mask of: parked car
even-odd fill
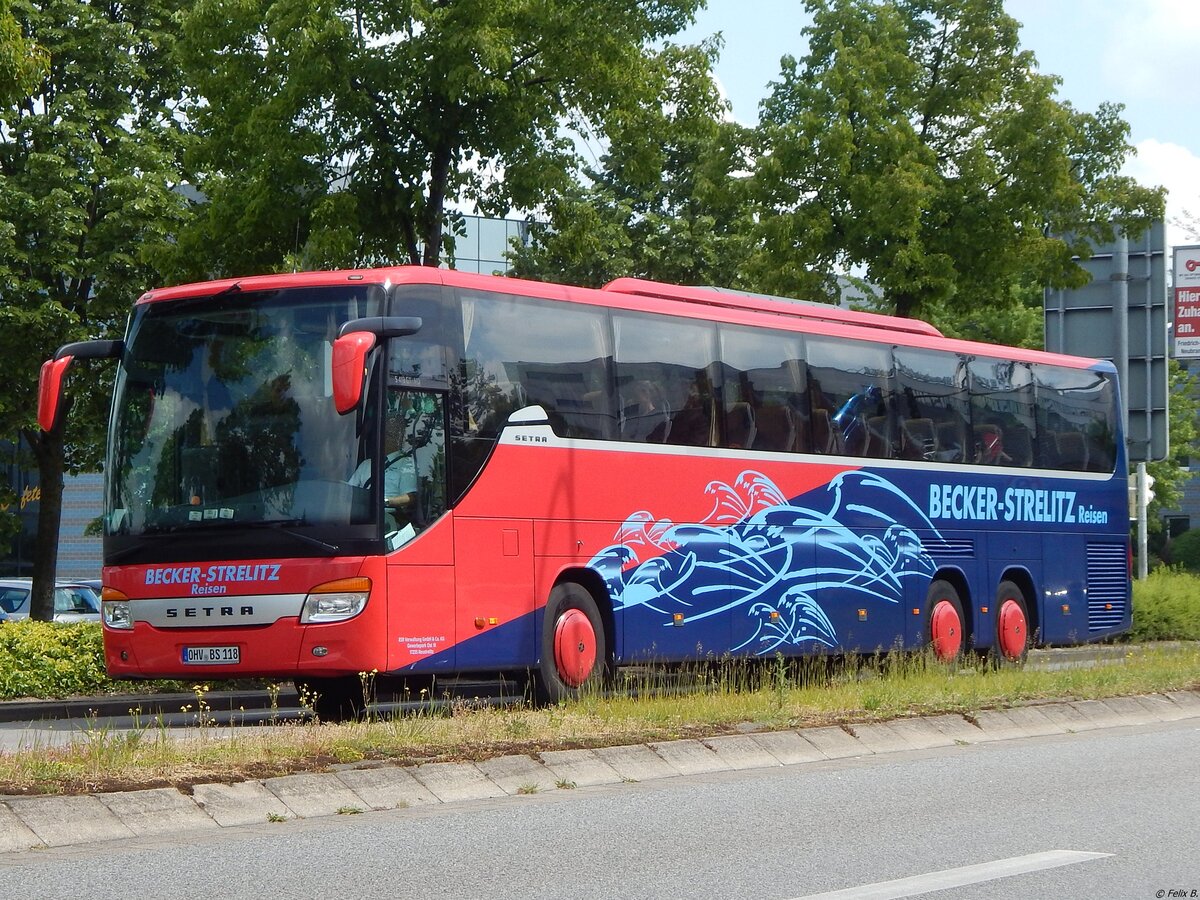
[[[63,622],[100,621],[100,602],[97,593],[87,585],[66,581],[56,582],[54,593],[54,622]],[[30,610],[30,600],[32,589],[32,580],[27,578],[0,579],[0,608],[8,621],[28,618]]]

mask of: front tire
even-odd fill
[[[294,683],[302,705],[308,705],[320,722],[335,723],[359,719],[365,714],[364,685],[361,677],[351,676],[298,680]]]
[[[573,582],[564,582],[553,587],[544,612],[541,645],[541,658],[537,674],[538,699],[544,703],[554,704],[580,698],[586,691],[602,689],[607,679],[610,667],[604,624],[594,597],[582,586]]]

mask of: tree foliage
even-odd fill
[[[653,45],[689,22],[700,0],[561,0],[552,4],[534,0],[362,0],[313,4],[307,0],[201,0],[185,20],[184,64],[201,100],[189,107],[189,117],[201,139],[193,160],[207,204],[206,218],[182,238],[176,266],[181,276],[250,273],[292,264],[308,267],[395,263],[436,264],[452,238],[452,203],[473,205],[487,216],[534,208],[568,188],[577,153],[567,131],[602,136],[619,130],[638,114],[658,64]]]
[[[22,33],[20,24],[12,13],[10,0],[0,0],[0,103],[16,102],[34,89],[36,83],[46,70],[48,62],[44,48],[26,39]]]
[[[121,5],[72,0],[25,0],[12,8],[20,29],[49,54],[49,66],[33,88],[0,108],[0,293],[0,346],[11,369],[26,376],[7,380],[0,390],[0,432],[14,441],[22,434],[36,459],[41,487],[33,617],[48,619],[52,613],[51,582],[55,569],[63,472],[98,467],[107,415],[105,390],[80,391],[66,441],[62,426],[47,434],[36,427],[36,373],[40,364],[63,342],[119,333],[135,296],[156,280],[152,263],[181,221],[185,200],[177,193],[180,140],[173,109],[179,86],[167,57],[173,42],[174,17],[181,4],[173,0],[135,0]]]
[[[513,274],[597,286],[617,277],[635,276],[673,282],[740,286],[753,226],[748,190],[750,133],[728,118],[728,108],[711,75],[718,47],[712,43],[701,46],[667,47],[657,61],[661,69],[659,94],[611,132],[611,140],[598,166],[585,169],[585,182],[548,201],[545,220],[532,222],[531,244],[515,254]]]
[[[1096,113],[1083,113],[1055,97],[1059,79],[1039,72],[1033,55],[1019,47],[1019,23],[1004,13],[1002,0],[807,0],[815,22],[807,29],[808,53],[800,60],[787,57],[763,109],[757,183],[760,191],[762,251],[752,262],[752,275],[764,288],[785,293],[831,292],[833,272],[861,266],[895,314],[936,319],[945,311],[1013,306],[1012,286],[1025,280],[1057,286],[1079,285],[1083,272],[1070,258],[1086,252],[1087,240],[1108,241],[1114,222],[1136,235],[1162,210],[1162,191],[1145,189],[1117,172],[1131,149],[1119,107],[1105,104]]]

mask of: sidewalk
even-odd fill
[[[756,733],[586,750],[564,750],[494,758],[476,763],[436,763],[407,767],[384,764],[335,766],[329,773],[292,775],[238,784],[198,784],[191,795],[169,788],[96,795],[0,798],[0,854],[137,837],[157,837],[271,822],[524,795],[592,785],[608,785],[715,772],[812,764],[829,760],[1110,728],[1200,719],[1200,693],[1187,691],[1104,700],[1051,703],[977,712],[971,716],[946,715],[790,731]],[[0,866],[20,857],[0,855]]]

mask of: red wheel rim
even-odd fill
[[[931,617],[931,636],[935,655],[941,660],[950,661],[958,656],[962,641],[960,616],[954,605],[946,599],[935,603]]]
[[[998,636],[1001,653],[1010,660],[1020,659],[1025,650],[1027,635],[1027,625],[1025,613],[1020,603],[1012,599],[1007,599],[1001,603],[998,619]]]
[[[556,622],[554,640],[554,654],[557,671],[563,682],[574,688],[580,687],[593,671],[596,661],[596,636],[590,620],[584,612],[578,609],[569,609],[562,614]]]

